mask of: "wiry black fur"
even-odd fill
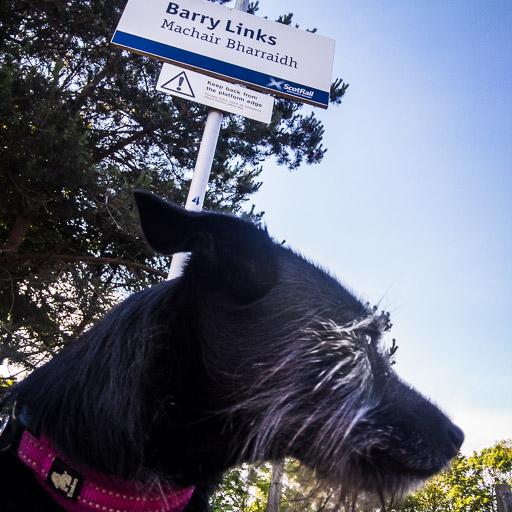
[[[348,498],[363,490],[389,496],[401,492],[443,468],[461,445],[463,433],[426,399],[400,381],[379,349],[381,320],[334,279],[288,249],[273,243],[267,233],[247,222],[227,216],[186,212],[142,191],[136,194],[144,232],[150,244],[159,252],[193,251],[183,277],[137,293],[124,301],[72,345],[13,389],[13,393],[34,419],[34,428],[45,432],[68,458],[123,479],[147,482],[173,482],[182,486],[195,485],[197,489],[186,511],[206,511],[208,493],[226,469],[242,461],[257,461],[294,456],[317,471],[324,479],[342,486]],[[12,454],[0,455],[0,511],[61,511],[43,492]]]

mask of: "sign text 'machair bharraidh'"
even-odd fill
[[[129,0],[111,42],[122,47],[217,76],[279,95],[324,107],[328,104],[334,47],[334,41],[330,39],[204,0]]]

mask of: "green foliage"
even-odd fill
[[[151,252],[141,238],[130,192],[137,187],[151,190],[178,203],[184,204],[202,135],[207,108],[203,106],[154,91],[161,65],[157,61],[114,48],[109,42],[126,0],[65,0],[50,2],[43,0],[5,0],[0,3],[0,337],[0,362],[14,363],[19,370],[29,370],[52,357],[54,353],[80,333],[122,297],[163,278],[168,263]],[[230,114],[224,118],[205,207],[260,218],[261,214],[246,205],[250,197],[260,186],[259,178],[264,161],[271,157],[291,170],[321,161],[325,152],[322,142],[324,127],[313,114],[302,113],[303,106],[287,100],[277,100],[270,126]],[[333,104],[337,104],[348,86],[338,79],[332,86]],[[257,11],[257,3],[250,4],[250,12]]]
[[[423,487],[404,498],[398,503],[387,508],[387,512],[497,512],[495,484],[507,484],[512,486],[512,440],[505,440],[470,456],[465,456],[459,453],[447,470],[427,481]],[[279,512],[352,511],[352,507],[345,507],[340,497],[340,489],[319,485],[315,474],[302,466],[295,459],[287,459],[285,467],[282,495]],[[271,463],[259,466],[245,465],[226,473],[222,486],[213,499],[213,511],[218,512],[226,510],[235,512],[265,512],[272,468]],[[375,499],[364,495],[359,497],[355,512],[379,512],[383,509],[375,504]]]
[[[315,473],[302,466],[299,462],[293,459],[286,460],[286,476],[283,488],[282,499],[280,507],[280,512],[311,512],[319,510],[324,511],[331,511],[340,510],[341,504],[339,489],[319,486]]]
[[[497,512],[495,489],[495,484],[505,484],[512,485],[512,440],[505,440],[497,443],[492,447],[484,449],[479,453],[475,452],[470,456],[465,456],[459,453],[448,470],[428,481],[425,486],[408,497],[398,506],[392,509],[396,512]]]
[[[15,384],[15,382],[13,379],[9,379],[1,377],[0,378],[0,394],[3,387],[4,388],[6,389]]]
[[[212,508],[214,512],[228,511],[245,512],[265,512],[270,485],[272,466],[271,462],[257,466],[244,465],[233,469],[225,474],[222,487],[217,491],[212,500]],[[315,473],[307,469],[294,459],[286,459],[279,512],[292,512],[339,511],[344,510],[342,501],[340,497],[340,489],[319,485]]]
[[[239,512],[265,512],[266,498],[268,494],[270,482],[271,464],[264,464],[260,466],[253,466],[247,464],[233,469],[224,475],[222,486],[212,499],[212,512],[234,511]]]

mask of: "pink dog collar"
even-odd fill
[[[193,487],[182,489],[170,487],[155,489],[128,483],[90,471],[77,471],[68,465],[67,461],[58,454],[45,437],[38,439],[28,432],[24,430],[18,450],[18,455],[23,462],[33,470],[38,481],[60,506],[69,512],[99,511],[104,512],[181,512],[187,504],[194,490]]]

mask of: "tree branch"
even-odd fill
[[[9,253],[16,253],[24,238],[31,224],[31,220],[27,218],[20,214],[18,214],[15,222],[9,233],[8,237],[5,243],[3,248],[0,252]]]
[[[152,123],[149,123],[146,127],[129,137],[124,138],[109,148],[104,151],[95,154],[93,158],[93,163],[98,163],[105,158],[119,151],[128,145],[140,139],[147,134],[154,130],[154,127]]]
[[[73,103],[73,109],[77,110],[84,104],[87,98],[90,91],[96,88],[99,83],[111,72],[112,67],[111,62],[107,62],[103,69],[97,73],[91,81],[85,85],[76,97]],[[49,1],[51,0],[44,0]]]
[[[110,265],[123,266],[133,270],[136,269],[145,271],[151,274],[166,278],[167,277],[167,273],[144,264],[137,263],[116,258],[87,256],[82,256],[55,254],[22,254],[14,256],[14,259],[28,261],[32,260],[41,261],[51,261],[63,263],[81,263],[97,265]]]

